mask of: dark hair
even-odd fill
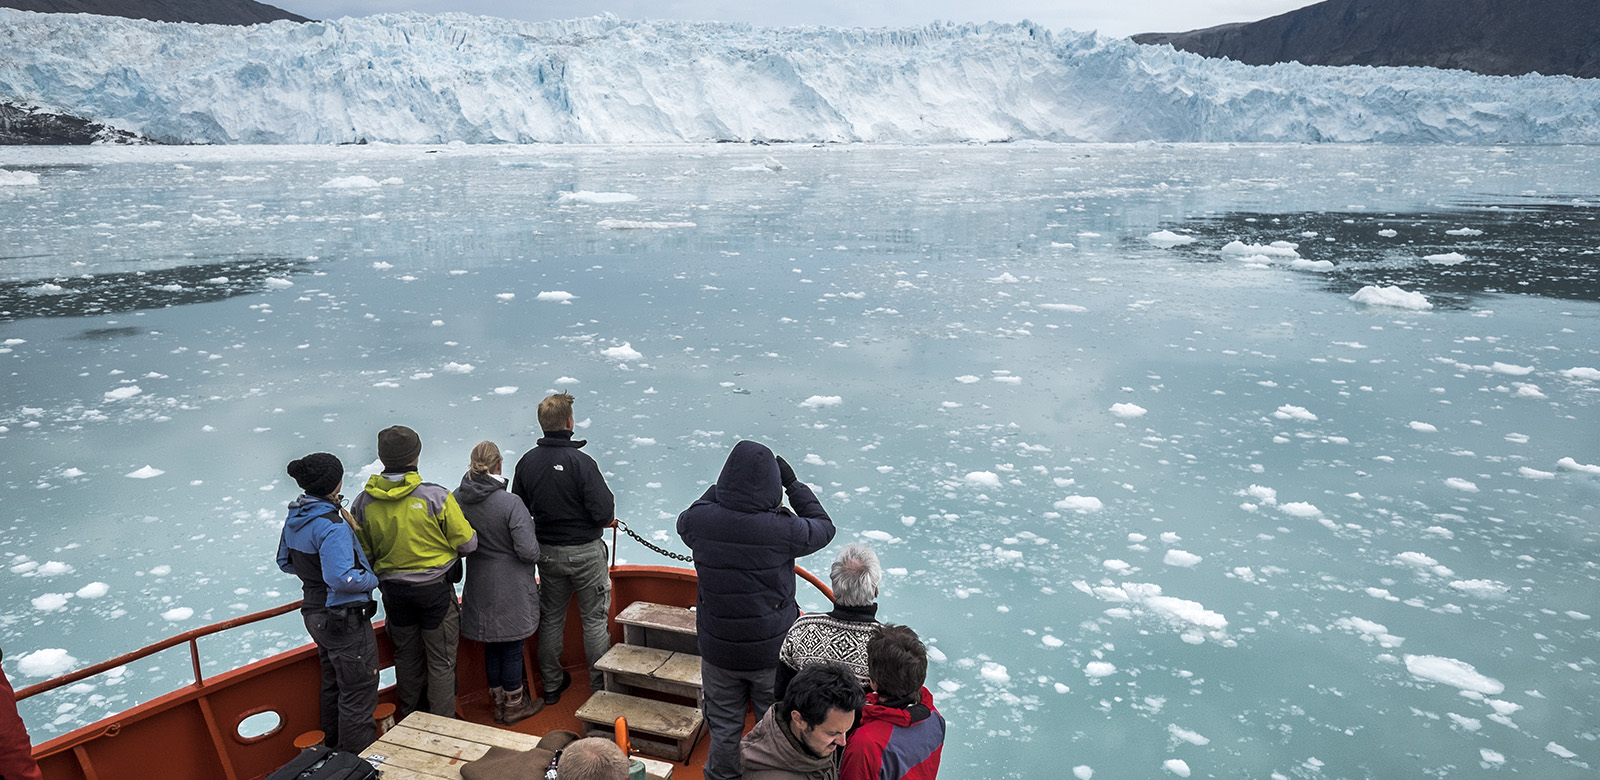
[[[877,628],[867,645],[867,662],[869,675],[881,699],[901,699],[917,694],[925,683],[927,663],[926,649],[914,630],[902,625],[884,624]]]
[[[857,677],[845,666],[836,662],[825,662],[808,666],[799,672],[790,683],[778,709],[787,722],[789,712],[798,712],[808,726],[815,727],[823,723],[832,709],[855,713],[861,710],[865,702],[864,693]]]

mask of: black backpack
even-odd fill
[[[370,780],[381,777],[379,771],[357,754],[335,750],[321,745],[315,745],[304,750],[299,756],[267,776],[264,780]]]

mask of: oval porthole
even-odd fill
[[[274,710],[264,710],[249,714],[241,719],[235,729],[235,735],[238,740],[247,744],[263,740],[279,732],[282,728],[282,717]]]

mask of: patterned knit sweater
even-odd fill
[[[844,663],[866,687],[868,681],[866,645],[879,624],[875,619],[877,604],[863,606],[836,606],[832,612],[802,614],[786,635],[778,655],[785,669],[780,669],[780,677],[785,677],[784,671],[792,675],[812,664],[830,661]]]

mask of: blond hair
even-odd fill
[[[486,474],[490,472],[495,465],[502,463],[502,455],[497,445],[490,441],[480,441],[471,451],[468,475],[472,476]]]
[[[561,392],[547,397],[540,402],[537,415],[543,431],[554,431],[565,430],[573,418],[573,396],[565,392]]]

